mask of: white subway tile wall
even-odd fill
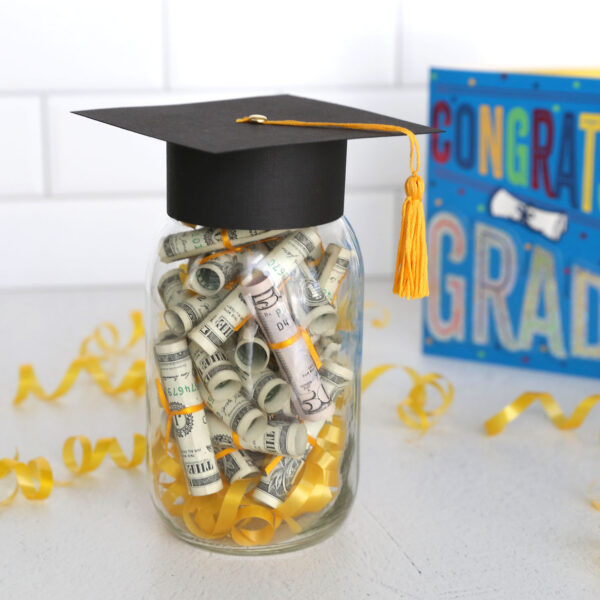
[[[0,211],[0,252],[3,257],[1,288],[134,284],[143,282],[147,258],[164,216],[164,144],[72,115],[72,110],[98,107],[204,101],[222,98],[288,92],[351,105],[418,122],[428,122],[427,78],[430,66],[514,68],[589,65],[596,59],[594,28],[600,11],[591,2],[572,0],[567,15],[562,4],[545,4],[508,1],[491,5],[469,0],[417,2],[394,0],[305,0],[301,3],[271,0],[215,2],[191,0],[54,0],[23,0],[0,3]],[[390,277],[394,263],[404,179],[408,169],[408,141],[391,138],[349,142],[347,177],[347,215],[360,237],[368,277]]]

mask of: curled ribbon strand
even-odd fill
[[[446,412],[451,405],[454,397],[454,385],[440,374],[432,373],[421,375],[410,367],[394,364],[383,364],[372,368],[362,376],[362,391],[364,392],[371,384],[385,373],[393,369],[402,369],[411,377],[413,385],[406,398],[401,401],[397,407],[397,413],[400,419],[410,428],[419,430],[424,433],[437,422],[437,418]],[[441,398],[441,404],[434,409],[426,409],[427,396],[426,389],[427,384],[437,390]],[[441,384],[444,380],[447,386]]]
[[[69,437],[63,445],[63,460],[65,465],[76,477],[96,470],[102,463],[107,454],[120,469],[131,469],[142,463],[145,457],[146,445],[144,436],[140,434],[135,434],[132,458],[128,460],[115,437],[100,438],[93,449],[91,443],[87,437],[81,435]],[[6,458],[0,459],[0,480],[14,472],[16,479],[16,484],[13,490],[7,497],[0,501],[0,507],[8,506],[14,499],[20,489],[25,498],[29,500],[42,500],[49,497],[55,485],[69,485],[72,481],[61,482],[54,479],[52,468],[48,460],[43,457],[38,457],[26,463],[19,461],[17,453],[14,458]],[[78,441],[81,446],[82,456],[80,464],[75,457],[75,445]]]
[[[565,430],[576,429],[581,425],[591,410],[600,400],[600,394],[591,395],[583,399],[575,408],[571,416],[567,417],[556,400],[549,392],[525,392],[505,407],[498,413],[486,421],[484,425],[488,435],[492,436],[501,433],[508,424],[513,421],[537,400],[541,403],[547,415],[558,429]]]
[[[53,393],[46,393],[36,377],[33,364],[20,365],[17,391],[12,403],[16,405],[21,403],[31,394],[42,400],[50,402],[55,400],[69,391],[82,371],[86,371],[105,394],[112,396],[116,396],[131,390],[137,396],[143,395],[145,390],[145,364],[143,359],[135,360],[118,385],[114,386],[101,363],[112,355],[118,355],[123,354],[133,347],[144,335],[143,317],[141,311],[134,311],[130,314],[133,327],[130,339],[123,347],[119,347],[119,341],[120,337],[116,326],[110,322],[104,323],[95,329],[93,333],[84,339],[81,345],[79,356],[72,361],[61,381]],[[89,353],[91,343],[96,343],[103,354],[97,355]],[[112,337],[112,341],[107,341],[102,332],[103,328],[107,330]]]

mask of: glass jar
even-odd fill
[[[355,234],[345,217],[327,224],[303,229],[269,230],[216,229],[169,220],[151,263],[147,283],[147,412],[148,466],[154,505],[172,531],[187,542],[215,551],[238,554],[278,552],[306,547],[330,535],[342,524],[350,509],[357,488],[363,296],[363,264]]]

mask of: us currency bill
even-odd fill
[[[187,414],[173,416],[173,428],[189,491],[192,496],[202,496],[215,493],[223,488],[213,449],[204,409]],[[201,404],[202,400],[195,380],[192,362],[186,340],[175,336],[164,336],[155,346],[155,358],[160,374],[164,392],[171,411],[180,411],[189,407]]]
[[[239,436],[239,446],[248,450],[269,454],[296,457],[302,457],[305,453],[308,441],[307,426],[301,422],[289,423],[270,422],[267,426],[247,437]],[[229,427],[214,415],[209,414],[207,418],[213,444],[219,447],[236,447],[232,431]]]
[[[202,321],[189,332],[188,336],[205,350],[209,354],[213,354],[239,329],[250,314],[240,288],[236,286]]]
[[[211,355],[207,354],[203,349],[194,342],[190,340],[189,345],[190,353],[199,375],[207,388],[210,395],[216,400],[220,401],[234,396],[240,391],[242,383],[240,377],[232,364],[227,358],[223,352],[219,351]]]
[[[253,244],[242,251],[236,252],[228,252],[221,254],[203,256],[192,263],[185,285],[189,289],[204,296],[211,296],[219,292],[228,283],[233,281],[268,253],[267,247],[263,244]]]
[[[168,263],[198,255],[225,249],[228,245],[224,242],[221,228],[206,228],[194,229],[169,235],[162,239],[159,248],[159,254],[161,261]],[[268,238],[277,236],[288,230],[258,230],[230,229],[225,230],[232,246],[241,246]]]
[[[215,295],[208,297],[202,297],[198,296],[190,297],[166,310],[164,313],[164,319],[170,329],[179,335],[183,335],[200,323],[202,319],[218,306],[227,295],[227,291],[221,291]]]
[[[257,374],[253,374],[240,370],[240,376],[243,385],[246,389],[254,402],[259,406],[262,411],[268,414],[272,414],[286,409],[290,410],[291,392],[291,387],[287,382],[270,369],[266,368]]]
[[[308,441],[302,457],[297,458],[284,456],[273,468],[269,473],[264,473],[257,485],[252,495],[254,499],[272,508],[276,508],[282,504],[288,496],[305,461],[312,448],[312,444]],[[326,420],[306,423],[308,435],[313,438],[317,437]]]
[[[188,300],[191,296],[190,292],[184,288],[180,275],[179,269],[172,269],[163,274],[159,281],[158,286],[158,292],[166,308],[168,309],[181,302]]]
[[[221,453],[220,451],[217,455],[222,454],[218,459],[218,464],[221,471],[230,484],[240,479],[252,477],[260,473],[259,469],[254,463],[250,454],[242,450],[234,450],[231,452]]]
[[[348,386],[352,383],[354,376],[353,372],[349,369],[337,363],[330,359],[324,359],[319,371],[323,385],[331,401],[334,402],[337,398],[344,390]]]
[[[234,354],[234,359],[236,364],[241,371],[252,373],[257,373],[265,369],[269,361],[270,355],[270,349],[261,332],[255,319],[249,319],[244,326],[240,329]]]
[[[335,407],[330,401],[322,385],[318,371],[305,340],[299,333],[298,325],[293,319],[280,291],[267,277],[258,276],[251,280],[244,282],[244,293],[248,304],[252,306],[263,331],[273,351],[281,371],[292,388],[293,394],[292,398],[297,414],[304,420],[320,420],[333,414]]]
[[[352,256],[352,251],[336,244],[331,243],[326,248],[324,257],[321,261],[321,268],[319,271],[319,283],[322,290],[329,302],[333,305],[335,305],[337,294],[343,280],[347,274]]]

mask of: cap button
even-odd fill
[[[266,116],[258,114],[253,114],[248,117],[248,122],[253,123],[265,123],[268,119]]]

